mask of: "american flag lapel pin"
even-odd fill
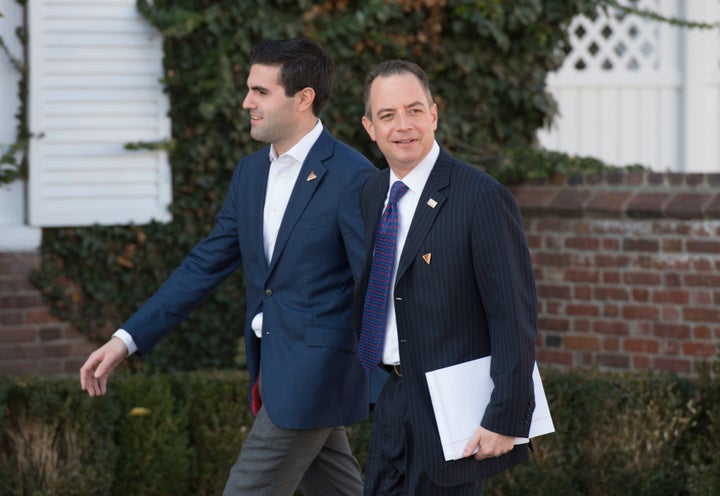
[[[435,208],[437,205],[437,201],[431,198],[427,201],[427,205],[432,208]]]

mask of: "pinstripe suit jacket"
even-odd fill
[[[424,372],[493,354],[491,376],[496,388],[480,425],[491,431],[510,436],[527,437],[534,404],[532,377],[537,318],[536,289],[521,217],[514,200],[508,190],[488,175],[454,158],[442,149],[417,206],[399,262],[394,294],[402,370],[409,393],[409,405],[416,456],[433,481],[440,485],[459,485],[495,474],[527,459],[528,447],[522,444],[501,457],[478,462],[472,458],[448,462],[444,460]],[[389,173],[386,169],[369,180],[362,189],[361,202],[367,246],[365,267],[358,293],[358,309],[362,308],[377,223],[381,214],[388,189]],[[434,208],[427,203],[432,199],[437,203]],[[422,257],[431,254],[429,263]]]

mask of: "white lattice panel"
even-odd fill
[[[571,49],[561,69],[548,77],[548,86],[558,102],[560,115],[553,128],[539,132],[537,136],[544,147],[578,155],[597,157],[611,164],[622,165],[637,163],[659,170],[698,171],[720,171],[720,30],[704,30],[680,28],[610,9],[599,13],[596,19],[581,17],[574,19],[569,28]],[[625,3],[666,16],[708,23],[720,21],[720,0],[626,0]]]
[[[603,14],[594,21],[584,16],[576,17],[571,24],[569,32],[572,49],[563,66],[569,70],[590,73],[594,72],[617,73],[629,72],[634,73],[654,73],[660,69],[660,30],[658,24],[635,16],[629,16],[617,11],[608,16]],[[658,10],[660,0],[641,0],[631,3],[640,8]]]

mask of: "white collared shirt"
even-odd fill
[[[316,125],[288,151],[278,158],[273,145],[270,146],[270,164],[263,216],[263,243],[267,260],[270,263],[281,223],[296,181],[302,166],[310,150],[323,131],[323,126],[319,118]],[[128,349],[128,357],[137,351],[137,346],[129,333],[123,329],[119,329],[112,335],[122,340]],[[262,311],[254,316],[251,326],[257,336],[261,338],[262,324]]]
[[[391,281],[391,287],[387,309],[387,315],[382,363],[391,365],[400,363],[399,347],[397,325],[394,304],[394,294],[395,280],[399,262],[412,220],[424,188],[440,152],[439,144],[435,141],[430,152],[401,180],[409,189],[398,202],[398,223],[396,251]],[[390,173],[388,195],[393,183],[399,180],[391,169]]]

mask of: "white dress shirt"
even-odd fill
[[[278,157],[276,153],[274,145],[270,146],[270,163],[263,216],[263,243],[267,260],[271,261],[279,229],[293,189],[303,164],[310,150],[323,131],[323,126],[319,118],[317,123],[306,135],[284,154]],[[128,356],[137,351],[137,347],[129,333],[123,329],[119,329],[112,335],[121,339],[128,348]],[[257,336],[261,338],[262,328],[262,311],[254,316],[251,326]]]
[[[400,363],[399,347],[397,325],[394,304],[394,295],[395,279],[399,262],[412,220],[423,190],[439,154],[440,150],[439,145],[435,142],[429,153],[401,180],[409,189],[398,202],[398,226],[396,242],[396,250],[391,281],[391,287],[387,309],[387,317],[382,362],[391,365]],[[388,195],[393,183],[399,180],[391,169],[390,173]],[[387,197],[385,202],[387,206]]]

